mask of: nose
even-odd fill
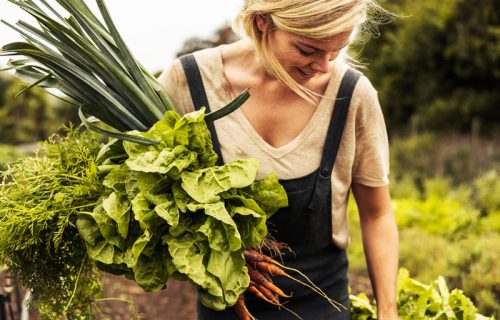
[[[328,53],[324,53],[316,58],[314,62],[312,62],[311,67],[314,71],[319,72],[325,73],[329,71],[329,63],[332,59],[333,60],[330,54]]]

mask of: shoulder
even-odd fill
[[[378,93],[376,89],[366,75],[362,73],[358,80],[354,89],[352,96],[351,104],[352,112],[355,116],[357,125],[362,125],[369,121],[370,118],[375,116],[380,117],[382,116],[382,112],[380,104],[378,98]],[[355,72],[361,72],[356,70]]]
[[[373,104],[374,100],[378,100],[378,95],[377,91],[369,79],[362,73],[357,83],[353,93],[353,97],[354,101],[358,101],[358,103],[367,104]]]
[[[219,61],[221,58],[221,52],[223,45],[221,45],[216,47],[210,48],[208,48],[194,52],[193,54],[195,57],[198,64],[203,65],[217,65]]]
[[[379,100],[377,91],[371,81],[362,72],[352,92],[349,110],[346,125],[346,130],[350,132],[352,138],[356,140],[363,139],[370,139],[370,136],[384,134],[386,131],[385,120]],[[341,80],[344,76],[346,71],[351,67],[344,63],[340,62],[336,65],[338,86],[339,88]]]
[[[354,152],[354,157],[352,167],[352,181],[361,184],[372,187],[376,187],[383,186],[388,184],[389,163],[389,155],[387,131],[383,114],[378,98],[377,91],[371,82],[365,75],[361,75],[353,92],[347,124],[347,135],[353,143],[351,147]]]
[[[186,85],[186,81],[184,72],[181,60],[184,57],[179,57],[170,62],[167,67],[161,74],[158,79],[162,85],[167,86],[172,83],[176,85]],[[220,46],[215,48],[209,48],[194,52],[193,54],[195,58],[197,64],[200,70],[207,68],[214,68],[210,66],[217,65],[217,59],[220,59]]]
[[[201,76],[203,85],[209,101],[210,106],[214,111],[217,106],[226,101],[229,94],[228,86],[224,76],[221,54],[222,46],[213,48],[209,48],[194,52],[193,55]],[[183,56],[172,61],[159,77],[158,80],[165,90],[167,94],[173,102],[178,112],[182,114],[193,111],[194,107],[192,101],[187,78],[183,66]]]
[[[340,61],[336,63],[336,67],[337,73],[341,75],[341,79],[345,76],[347,71],[349,70],[360,75],[353,90],[352,94],[351,103],[351,107],[358,108],[361,106],[366,110],[367,108],[371,108],[376,100],[378,100],[378,96],[377,91],[371,82],[363,72],[354,68],[350,66],[344,62]]]
[[[343,61],[335,61],[333,66],[334,71],[330,80],[331,82],[328,87],[325,96],[333,98],[339,98],[339,90],[348,70],[360,74],[351,94],[351,100],[349,110],[349,119],[358,122],[364,120],[371,114],[380,109],[380,105],[378,101],[378,95],[377,91],[369,79],[360,71],[353,68]]]

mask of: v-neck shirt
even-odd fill
[[[362,76],[354,90],[341,144],[338,153],[331,179],[332,187],[332,242],[344,250],[349,244],[349,234],[347,216],[347,208],[350,186],[354,182],[373,187],[388,185],[389,162],[387,136],[383,115],[379,104],[376,91],[366,77]],[[280,179],[292,179],[304,176],[316,170],[320,163],[325,139],[339,85],[347,65],[335,60],[332,75],[324,94],[308,122],[299,134],[288,143],[279,147],[275,147],[266,142],[257,132],[240,109],[214,122],[224,161],[228,163],[234,160],[251,157],[259,159],[258,179],[274,171]],[[222,55],[222,46],[199,51],[194,54],[198,64],[211,110],[215,111],[234,99],[231,87],[224,73]],[[175,60],[168,69],[163,72],[159,79],[173,103],[177,111],[182,114],[195,111],[180,60]]]

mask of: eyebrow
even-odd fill
[[[323,50],[312,45],[302,42],[299,40],[298,39],[297,43],[303,46],[307,47],[316,51],[320,51],[323,52],[326,50]],[[332,52],[338,51],[346,47],[350,42],[350,40],[349,39],[346,43],[337,49]]]

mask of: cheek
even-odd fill
[[[301,55],[295,50],[289,50],[286,52],[281,52],[279,56],[277,56],[278,59],[282,65],[286,68],[286,67],[290,68],[295,67],[303,67],[311,63],[310,59]]]
[[[307,64],[307,59],[300,54],[297,49],[292,46],[286,39],[272,35],[270,39],[269,45],[272,52],[278,61],[285,69],[296,66],[302,66]]]

